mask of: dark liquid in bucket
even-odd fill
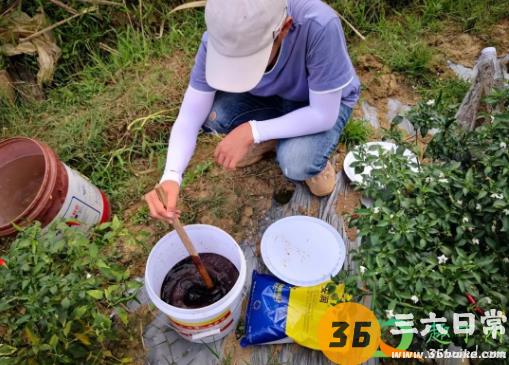
[[[12,221],[22,213],[32,202],[40,189],[44,177],[45,169],[45,163],[43,155],[34,155],[19,158],[8,163],[0,168],[0,226],[8,223]]]
[[[200,253],[200,257],[206,268],[214,283],[214,287],[211,291],[206,287],[199,274],[190,256],[177,263],[167,274],[163,282],[161,290],[161,299],[172,306],[189,309],[205,307],[216,302],[226,295],[232,288],[237,280],[239,275],[237,268],[227,259],[220,255],[213,253]]]

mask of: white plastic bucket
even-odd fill
[[[220,300],[206,307],[195,309],[184,309],[169,305],[160,298],[161,287],[165,277],[170,269],[176,264],[189,255],[175,231],[171,232],[162,238],[153,248],[147,260],[145,275],[145,285],[149,298],[158,309],[169,317],[171,326],[184,338],[192,342],[205,343],[216,341],[224,337],[235,328],[240,317],[243,297],[245,293],[246,277],[246,262],[244,254],[235,240],[227,233],[217,227],[201,224],[184,226],[198,253],[215,253],[223,256],[231,261],[239,271],[239,277],[231,290]]]
[[[109,202],[103,193],[85,177],[78,172],[70,168],[64,164],[68,179],[68,187],[65,199],[60,210],[54,220],[63,218],[71,221],[67,223],[72,225],[72,221],[76,221],[75,225],[85,232],[98,223],[103,223],[109,221],[111,214],[111,210]]]

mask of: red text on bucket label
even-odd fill
[[[105,208],[100,190],[79,173],[64,165],[68,176],[68,191],[64,203],[56,218],[61,218],[78,221],[80,229],[85,231],[92,226],[100,222]]]

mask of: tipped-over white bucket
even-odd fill
[[[239,277],[231,290],[220,300],[208,306],[195,309],[183,309],[168,304],[160,298],[161,288],[165,277],[170,269],[183,259],[189,256],[175,230],[165,236],[153,247],[147,262],[145,274],[145,285],[149,297],[156,307],[170,318],[170,324],[182,337],[192,342],[207,343],[219,340],[232,331],[236,326],[240,317],[243,296],[245,292],[246,276],[246,262],[245,257],[238,244],[229,234],[218,228],[210,225],[197,224],[184,227],[196,249],[200,253],[213,253],[221,255],[230,260],[239,271]]]

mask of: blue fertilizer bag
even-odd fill
[[[272,276],[258,273],[254,271],[252,275],[252,283],[245,324],[245,334],[240,343],[242,347],[253,345],[295,342],[301,345],[315,350],[320,349],[317,336],[320,320],[336,299],[350,300],[344,292],[344,284],[336,285],[334,290],[329,290],[328,285],[332,281],[327,281],[311,287],[298,287],[283,282]]]
[[[252,283],[245,324],[245,334],[240,343],[242,347],[255,344],[261,344],[281,340],[288,337],[285,332],[288,306],[290,294],[291,285],[284,283],[269,275],[263,274],[253,271],[252,278]]]

